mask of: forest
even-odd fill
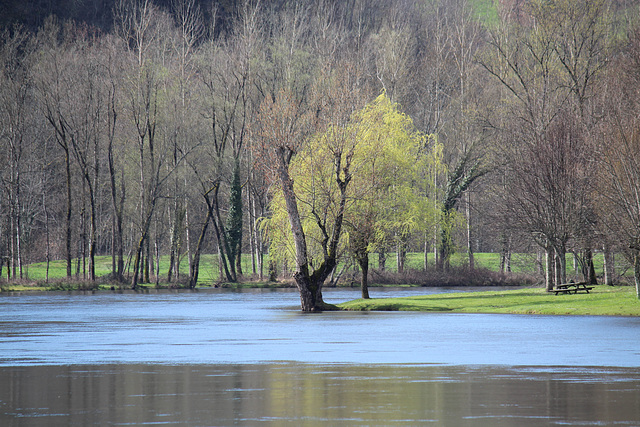
[[[391,254],[402,272],[408,252],[423,252],[425,271],[448,271],[452,254],[463,251],[473,272],[475,252],[499,252],[501,271],[509,272],[512,253],[535,254],[547,290],[567,281],[567,254],[574,254],[586,282],[596,282],[593,260],[596,253],[604,256],[604,284],[616,281],[615,258],[624,258],[634,271],[636,290],[640,298],[640,12],[637,2],[622,0],[305,0],[294,1],[90,0],[74,2],[5,3],[0,26],[0,282],[27,281],[26,264],[66,260],[66,276],[91,282],[110,280],[135,289],[143,283],[196,287],[203,254],[216,254],[221,282],[292,277],[300,291],[303,311],[322,310],[322,286],[347,268],[358,267],[365,294],[371,258],[382,271]],[[96,278],[95,257],[111,257],[111,276]],[[251,271],[243,271],[242,256],[251,258]],[[169,258],[168,269],[160,270],[160,257]],[[180,271],[181,261],[187,260],[189,271]]]

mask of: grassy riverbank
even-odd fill
[[[597,286],[588,294],[555,295],[540,288],[532,288],[498,291],[469,292],[428,295],[403,298],[361,299],[339,304],[339,307],[345,310],[368,311],[419,311],[442,312],[478,313],[548,314],[559,315],[607,315],[640,316],[640,301],[636,297],[635,288],[628,286],[615,287]]]

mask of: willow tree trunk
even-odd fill
[[[424,255],[424,262],[423,266],[425,272],[426,271],[428,270],[428,259],[429,247],[428,236],[425,236],[425,240],[423,249]]]
[[[386,261],[387,257],[385,249],[381,249],[378,254],[378,266],[379,270],[384,271],[386,270]]]
[[[304,312],[317,312],[321,311],[324,304],[322,293],[322,284],[309,275],[307,270],[307,274],[299,272],[294,273],[294,279],[300,294],[301,304],[301,310]]]
[[[276,167],[279,180],[281,185],[293,237],[295,248],[296,271],[293,276],[300,294],[301,302],[301,308],[303,312],[317,312],[329,309],[335,309],[335,307],[324,303],[322,296],[322,287],[325,281],[337,264],[337,245],[341,233],[344,214],[344,207],[346,203],[346,188],[348,184],[348,180],[337,182],[341,195],[339,213],[335,221],[333,232],[322,263],[311,275],[310,270],[310,264],[304,230],[298,208],[297,201],[293,186],[293,181],[289,174],[287,158],[284,148],[278,148],[277,153],[277,163]]]

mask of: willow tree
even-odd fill
[[[358,73],[346,64],[335,70],[323,70],[316,78],[308,96],[296,98],[291,90],[281,89],[275,97],[266,97],[259,109],[255,124],[253,148],[258,152],[257,157],[274,182],[274,197],[282,197],[292,244],[290,257],[296,265],[293,277],[300,292],[302,310],[306,312],[333,308],[323,302],[322,295],[322,286],[337,265],[340,239],[343,234],[344,215],[350,186],[358,165],[354,163],[354,153],[357,143],[355,130],[351,124],[353,113],[361,108],[361,86]],[[312,236],[304,225],[308,209],[307,202],[300,199],[298,183],[292,174],[293,162],[316,156],[313,140],[320,138],[325,150],[326,161],[331,165],[330,172],[337,191],[336,201],[328,211],[312,210],[316,236]],[[321,247],[319,256],[313,252],[312,241],[317,241]]]
[[[360,111],[354,112],[348,124],[342,127],[331,126],[310,138],[304,147],[304,153],[291,161],[288,171],[299,219],[300,233],[305,239],[305,248],[310,265],[324,265],[327,257],[348,252],[354,257],[362,272],[362,298],[368,298],[369,253],[399,230],[412,229],[425,222],[424,217],[432,204],[420,196],[421,189],[414,185],[427,157],[425,151],[427,137],[414,127],[411,118],[400,112],[398,107],[384,93]],[[297,237],[293,228],[288,227],[291,217],[290,202],[285,191],[275,194],[271,205],[273,216],[269,222],[270,255],[289,260],[297,255]]]
[[[361,268],[361,289],[363,298],[368,298],[369,254],[382,247],[395,236],[404,236],[419,230],[423,232],[432,228],[438,217],[437,203],[428,196],[434,194],[431,187],[432,181],[420,179],[443,164],[438,159],[442,152],[438,147],[437,141],[429,135],[425,135],[416,129],[411,118],[400,111],[398,105],[393,103],[384,93],[357,114],[354,124],[359,142],[356,153],[359,172],[355,176],[345,215],[346,233],[346,247]]]

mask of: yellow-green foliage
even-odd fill
[[[313,136],[292,162],[290,170],[311,258],[322,259],[323,251],[322,241],[332,234],[336,219],[340,211],[340,191],[336,179],[345,180],[347,172],[350,178],[344,215],[344,236],[341,242],[344,250],[358,241],[368,251],[373,250],[379,242],[388,239],[390,235],[433,226],[440,208],[427,196],[435,194],[431,188],[433,182],[431,169],[442,169],[442,150],[436,139],[422,133],[416,129],[410,117],[400,111],[397,105],[383,93],[361,110],[354,113],[348,123],[341,125],[332,125],[324,132]],[[295,252],[282,192],[275,192],[271,206],[272,217],[262,224],[270,239],[270,255],[277,260],[291,260]]]

